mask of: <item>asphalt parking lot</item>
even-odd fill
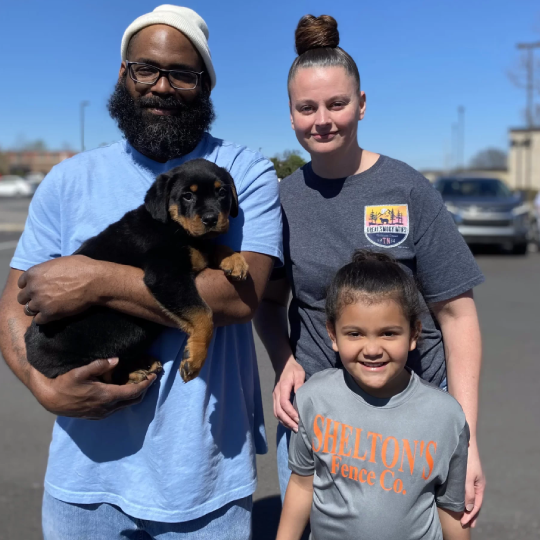
[[[540,537],[540,394],[538,387],[540,383],[540,253],[530,253],[524,258],[494,252],[477,253],[477,259],[488,280],[476,292],[484,342],[484,365],[481,389],[481,406],[479,430],[479,444],[488,481],[485,503],[478,526],[473,535],[474,540],[530,540]],[[44,472],[51,429],[54,418],[40,408],[33,398],[11,373],[4,362],[0,362],[0,540],[40,540],[40,505]],[[258,459],[259,487],[255,495],[254,524],[254,540],[268,540],[274,538],[280,510],[275,462],[275,421],[272,415],[271,398],[274,376],[265,352],[257,340],[257,347],[270,451]],[[17,207],[7,212],[6,201],[0,201],[0,284],[5,282],[11,257],[18,237],[17,224],[22,228],[27,201],[20,200]]]

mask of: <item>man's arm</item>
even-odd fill
[[[254,319],[254,324],[257,332],[267,351],[276,375],[276,382],[273,393],[273,403],[274,415],[284,426],[295,431],[298,431],[298,414],[291,401],[292,391],[296,392],[305,383],[305,371],[295,359],[290,346],[287,319],[287,308],[290,292],[290,287],[287,278],[269,281],[263,298]]]
[[[468,291],[458,297],[432,305],[431,307],[440,325],[443,336],[446,358],[448,385],[449,392],[457,399],[464,411],[470,430],[470,438],[465,500],[466,510],[461,521],[463,525],[470,524],[474,527],[482,502],[485,485],[485,478],[483,473],[478,450],[476,434],[478,411],[478,398],[482,353],[481,337],[478,317],[472,291]]]
[[[29,303],[30,310],[37,312],[36,323],[41,324],[79,313],[93,305],[99,305],[172,327],[177,326],[163,311],[143,281],[144,273],[141,269],[92,259],[79,255],[56,259],[34,266],[19,278],[18,302],[22,305]],[[253,252],[241,252],[249,266],[248,278],[242,282],[231,282],[221,270],[206,269],[197,276],[196,285],[201,296],[213,311],[215,326],[221,326],[247,322],[252,319],[264,292],[265,286],[273,266],[273,260],[270,256]]]
[[[140,383],[122,386],[104,384],[98,378],[114,368],[119,359],[102,359],[80,368],[75,369],[54,379],[48,379],[36,370],[27,362],[24,335],[32,320],[24,314],[23,309],[16,300],[18,289],[17,282],[22,274],[22,271],[12,269],[0,301],[0,350],[7,364],[15,374],[30,390],[42,406],[53,414],[91,419],[103,418],[124,407],[135,404],[142,400],[147,389],[156,378],[152,373],[147,380]]]

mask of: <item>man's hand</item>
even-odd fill
[[[475,442],[471,442],[469,446],[467,469],[466,484],[465,501],[466,509],[461,519],[462,526],[469,525],[474,528],[481,508],[486,484],[486,480],[482,468],[478,448]]]
[[[273,392],[273,399],[274,415],[284,426],[297,432],[299,419],[298,414],[291,402],[291,395],[293,391],[296,392],[305,383],[305,371],[295,359],[291,358],[287,362],[283,370],[280,375]]]
[[[37,265],[22,273],[17,283],[20,290],[17,296],[17,301],[22,305],[28,304],[28,308],[33,312],[37,312],[35,319],[36,324],[43,324],[82,312],[98,301],[94,292],[93,284],[102,277],[101,271],[103,263],[81,255],[74,255],[51,260]]]
[[[106,360],[97,360],[86,366],[74,369],[54,379],[48,379],[36,370],[32,368],[32,374],[29,386],[32,392],[40,404],[51,413],[61,416],[74,417],[95,420],[104,418],[123,408],[139,403],[143,398],[146,391],[156,378],[155,374],[149,375],[148,379],[140,383],[120,386],[101,382],[100,377],[113,369],[118,362],[117,358]]]

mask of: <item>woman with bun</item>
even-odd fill
[[[267,349],[275,370],[274,413],[281,423],[278,429],[278,469],[282,496],[285,491],[290,473],[287,459],[290,430],[298,430],[298,414],[291,402],[294,393],[315,373],[338,365],[339,359],[326,332],[324,308],[327,289],[336,271],[348,261],[357,248],[388,253],[418,282],[424,309],[421,317],[422,331],[417,348],[409,353],[407,366],[424,380],[450,392],[462,406],[470,428],[464,523],[474,526],[481,505],[485,484],[476,439],[478,392],[481,361],[481,340],[478,319],[472,290],[485,279],[458,231],[439,194],[422,175],[404,163],[360,147],[357,138],[358,122],[364,118],[367,97],[361,89],[358,68],[350,55],[340,48],[336,21],[332,17],[305,15],[298,24],[295,37],[298,55],[291,67],[288,79],[291,123],[299,142],[310,155],[312,161],[280,182],[280,193],[284,222],[285,268],[275,271],[255,321],[260,336]],[[288,314],[289,334],[286,308],[291,291],[293,295]]]

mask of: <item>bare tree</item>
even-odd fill
[[[41,151],[39,152],[47,151],[47,144],[41,139],[36,139],[36,140],[26,143],[22,149],[20,150],[33,151]]]
[[[495,148],[487,148],[487,149],[480,151],[470,159],[470,167],[474,169],[503,169],[507,167],[507,153],[501,149]]]
[[[534,74],[540,74],[540,58],[534,58],[534,49],[538,47],[538,43],[531,43],[527,44],[518,44],[518,49],[525,50],[521,54],[519,60],[516,65],[507,72],[508,78],[516,87],[528,90],[528,106],[522,110],[523,117],[526,125],[532,127],[540,125],[540,115],[538,107],[533,104],[535,94],[540,94],[540,76]]]

